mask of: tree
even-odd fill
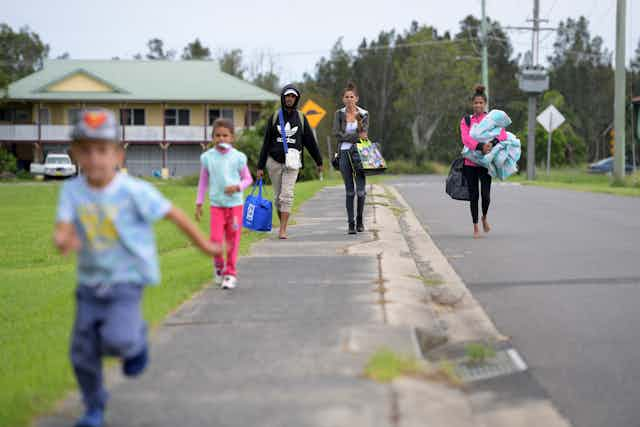
[[[513,129],[519,129],[526,126],[527,98],[525,94],[519,90],[517,81],[514,77],[518,71],[518,63],[519,57],[514,57],[514,51],[508,36],[503,30],[499,22],[489,19],[487,32],[488,44],[489,82],[490,108],[497,108],[507,111],[513,122]],[[460,31],[455,35],[455,39],[463,42],[459,47],[463,53],[460,59],[467,62],[472,73],[477,73],[478,83],[480,79],[480,50],[482,45],[481,38],[481,20],[469,15],[460,24]],[[468,88],[470,94],[473,88]]]
[[[48,57],[49,51],[49,45],[42,42],[38,34],[25,27],[16,32],[9,26],[4,23],[0,25],[0,89],[5,88],[12,82],[24,77],[42,68],[44,60]]]
[[[280,85],[279,76],[273,72],[267,71],[268,72],[260,73],[253,78],[253,84],[266,90],[277,93],[279,92]]]
[[[631,70],[635,73],[640,73],[640,40],[639,38],[638,43],[638,44],[635,50],[635,55],[633,59],[632,57],[631,64]]]
[[[252,83],[266,90],[278,93],[280,86],[280,80],[276,68],[276,60],[272,52],[262,50],[254,54],[249,64],[248,73],[249,77],[248,80],[252,81]]]
[[[184,60],[211,60],[211,53],[209,48],[203,45],[197,37],[193,42],[189,43],[183,50],[181,58]]]
[[[629,79],[630,81],[631,96],[640,96],[640,38],[638,41],[638,45],[635,50],[635,55],[631,62],[631,75]]]
[[[383,143],[383,147],[388,146],[387,142],[393,141],[394,120],[392,107],[398,98],[397,85],[395,81],[394,54],[395,31],[381,31],[376,39],[368,43],[365,39],[360,44],[357,55],[353,61],[354,79],[358,87],[360,98],[360,103],[367,108],[373,118],[369,132],[374,139]]]
[[[602,156],[604,152],[601,143],[601,134],[612,123],[613,115],[614,74],[611,62],[612,55],[608,50],[603,48],[603,41],[599,36],[592,37],[589,31],[587,18],[581,17],[576,20],[569,18],[565,22],[561,22],[558,28],[554,45],[554,54],[549,59],[551,64],[550,81],[550,87],[562,93],[567,103],[576,114],[574,125],[577,133],[586,143],[588,160],[594,160]]]
[[[331,99],[337,104],[342,97],[342,90],[348,81],[353,79],[353,59],[352,55],[345,51],[342,45],[342,36],[336,42],[332,48],[328,59],[323,56],[316,64],[314,75],[305,74],[304,78],[305,82],[309,83],[313,82],[313,84],[317,90],[324,91],[326,96]]]
[[[469,90],[477,79],[477,73],[470,73],[468,64],[457,59],[462,52],[455,41],[451,40],[448,34],[440,36],[433,27],[413,25],[409,32],[402,39],[402,43],[407,45],[408,58],[396,63],[396,71],[400,89],[400,96],[394,105],[398,115],[409,119],[410,139],[413,143],[417,161],[450,157],[459,143],[454,137],[461,114],[466,108]],[[436,143],[436,135],[440,141]],[[440,134],[435,133],[440,129]]]
[[[242,49],[234,49],[230,51],[224,51],[219,59],[220,67],[221,70],[226,73],[237,77],[244,80],[244,74],[246,70],[242,63]]]
[[[175,50],[164,50],[164,44],[162,40],[158,38],[154,38],[147,41],[148,52],[146,55],[146,59],[151,60],[172,60],[176,54]],[[140,56],[138,54],[138,59]]]

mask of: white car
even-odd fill
[[[74,176],[77,172],[76,167],[72,162],[70,158],[67,154],[48,154],[44,164],[38,164],[32,163],[30,167],[30,173],[34,175],[43,175],[46,177],[67,177]]]

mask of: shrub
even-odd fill
[[[15,173],[17,169],[17,164],[15,156],[4,148],[5,147],[0,147],[0,173],[6,172]]]
[[[425,161],[418,163],[407,160],[392,160],[387,162],[388,169],[387,172],[391,174],[435,174],[442,175],[447,173],[447,168],[445,165],[438,163],[429,161]]]

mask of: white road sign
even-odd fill
[[[537,116],[537,121],[544,127],[547,132],[552,132],[565,122],[565,118],[553,105],[549,105],[546,109]]]

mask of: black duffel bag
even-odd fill
[[[455,200],[468,201],[470,200],[469,187],[463,173],[464,159],[461,157],[454,160],[451,165],[448,177],[447,176],[445,190],[448,195]]]

